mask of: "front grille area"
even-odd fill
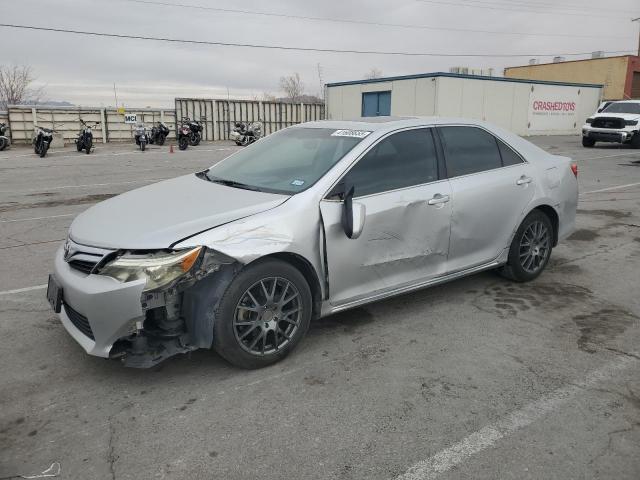
[[[602,118],[595,118],[592,123],[592,127],[597,128],[602,128],[621,129],[625,127],[625,123],[624,119],[620,118],[613,118],[606,117]]]
[[[66,314],[75,327],[92,340],[95,340],[95,338],[90,325],[87,318],[81,314],[65,303],[64,308]]]
[[[70,260],[68,265],[72,268],[88,275],[93,269],[97,264],[99,262],[94,262],[86,260],[74,260]]]
[[[91,273],[97,264],[108,255],[114,251],[112,250],[88,246],[76,243],[72,240],[68,239],[65,245],[65,253],[64,260],[68,263],[69,267],[82,273],[87,275]]]

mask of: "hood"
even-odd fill
[[[70,236],[75,242],[90,246],[117,249],[164,249],[184,238],[229,222],[274,208],[287,200],[289,196],[240,189],[209,182],[191,174],[133,190],[99,203],[77,216],[70,227]]]
[[[635,113],[611,113],[603,112],[595,115],[591,118],[621,118],[625,120],[640,120],[640,115]]]

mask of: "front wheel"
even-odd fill
[[[92,141],[93,140],[89,139],[85,142],[85,148],[86,154],[90,154],[90,153],[92,146]]]
[[[156,140],[157,145],[161,146],[164,145],[165,140],[165,136],[161,134],[157,137],[157,142]]]
[[[81,140],[79,138],[76,142],[77,151],[80,152],[81,152],[83,148],[83,144]]]
[[[182,150],[186,150],[189,144],[189,139],[185,136],[181,136],[178,140],[179,149]]]
[[[310,288],[302,274],[290,264],[277,260],[266,260],[250,265],[241,271],[231,283],[222,298],[215,313],[214,332],[214,348],[225,359],[236,366],[249,369],[265,367],[282,359],[301,341],[309,327],[312,313],[312,300]]]
[[[49,145],[47,142],[43,142],[39,150],[39,155],[42,159],[43,158],[45,157],[49,147]]]
[[[144,141],[140,141],[140,147],[141,151],[145,151],[146,146],[146,142]]]
[[[0,151],[2,151],[6,148],[8,144],[8,140],[6,138],[2,137],[0,137]]]
[[[591,148],[595,146],[595,140],[588,137],[582,137],[582,143],[583,147],[587,148]]]
[[[548,216],[539,210],[535,210],[528,214],[518,229],[512,241],[509,252],[507,264],[500,269],[500,273],[505,277],[518,282],[526,282],[537,278],[545,268],[551,255],[553,244],[553,227]]]

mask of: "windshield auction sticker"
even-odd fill
[[[367,136],[371,133],[370,131],[352,130],[337,130],[331,134],[331,136],[348,137],[361,138],[361,139],[366,137]]]

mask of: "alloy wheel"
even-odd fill
[[[533,221],[527,228],[520,239],[519,254],[520,263],[524,271],[531,273],[536,273],[539,269],[543,267],[549,255],[551,239],[549,231],[546,225],[540,221]]]
[[[234,312],[233,327],[235,337],[241,347],[250,354],[264,356],[278,352],[290,342],[300,326],[303,315],[303,307],[299,291],[291,281],[281,277],[265,277],[251,286],[241,295]]]

